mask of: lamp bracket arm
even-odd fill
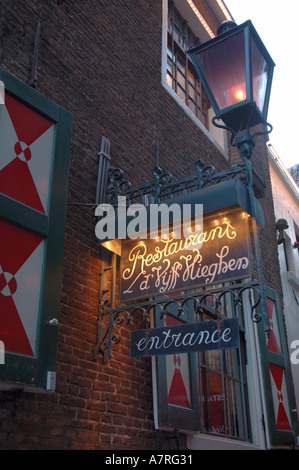
[[[253,138],[254,140],[257,135],[267,135],[271,133],[273,129],[273,127],[270,123],[266,122],[264,124],[269,127],[269,130],[264,131],[260,131],[253,134]]]
[[[223,124],[219,124],[218,122],[221,118],[219,116],[215,116],[212,118],[212,122],[215,127],[221,128],[230,132],[231,134],[230,145],[238,148],[239,153],[242,160],[251,158],[254,146],[255,146],[255,140],[256,136],[261,135],[266,135],[273,131],[273,126],[269,123],[265,121],[264,125],[268,127],[268,129],[264,131],[260,131],[256,132],[252,135],[250,133],[250,129],[249,122],[250,124],[251,115],[248,120],[247,132],[241,134],[237,131]]]
[[[219,124],[219,123],[215,121],[222,119],[220,117],[216,116],[215,115],[212,119],[212,122],[214,126],[228,131],[231,132],[232,136],[231,134],[230,144],[233,146],[235,146],[234,140],[237,134],[234,129],[231,128],[223,124]]]

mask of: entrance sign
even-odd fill
[[[238,318],[226,318],[219,321],[207,321],[196,323],[190,323],[168,327],[157,328],[153,328],[149,330],[141,330],[133,331],[131,335],[131,357],[139,357],[163,355],[174,354],[189,353],[208,350],[236,348],[239,346],[238,323]]]
[[[249,227],[247,213],[239,209],[203,218],[203,230],[198,232],[194,231],[188,238],[176,239],[154,239],[136,240],[128,239],[122,241],[121,275],[120,280],[120,301],[125,301],[157,296],[181,290],[187,290],[209,285],[250,277],[251,269],[249,243]]]

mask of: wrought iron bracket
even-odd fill
[[[193,293],[188,292],[172,297],[166,297],[149,300],[138,304],[118,306],[117,308],[111,308],[107,302],[102,302],[99,309],[98,321],[100,332],[94,354],[95,361],[99,354],[102,354],[104,360],[111,359],[113,346],[117,345],[121,340],[121,326],[133,324],[136,315],[140,316],[147,329],[150,325],[151,311],[154,309],[159,314],[161,319],[167,315],[175,315],[182,321],[187,318],[186,308],[190,309],[190,302],[193,302],[195,317],[203,313],[208,313],[214,319],[219,319],[224,318],[222,311],[222,300],[227,295],[231,296],[232,302],[235,307],[243,304],[243,294],[247,291],[252,291],[252,295],[247,296],[251,307],[251,320],[256,323],[261,322],[262,316],[256,309],[260,303],[261,298],[258,282],[236,284],[228,287],[219,289],[213,288]],[[213,307],[210,307],[207,301],[208,298],[213,299]]]
[[[241,159],[244,162],[248,179],[247,185],[252,217],[253,234],[257,267],[260,291],[261,295],[261,302],[265,327],[265,333],[269,339],[271,329],[270,326],[265,291],[263,270],[261,254],[260,238],[256,218],[256,210],[253,187],[253,179],[252,166],[250,160],[252,156],[255,143],[255,137],[258,135],[268,135],[273,129],[272,125],[266,122],[263,123],[268,130],[255,132],[252,136],[250,133],[251,121],[255,111],[256,105],[257,104],[253,103],[250,115],[249,114],[245,133],[242,133],[224,125],[218,123],[220,117],[216,116],[211,120],[215,126],[231,132],[231,145],[237,147]]]
[[[108,146],[107,139],[103,138],[101,151],[99,154],[99,175],[102,175],[98,182],[96,201],[95,203],[85,203],[72,201],[68,202],[68,206],[76,206],[95,207],[104,202],[117,207],[119,196],[125,196],[128,207],[134,203],[140,203],[146,206],[152,203],[161,203],[165,200],[213,185],[236,178],[240,178],[247,186],[248,182],[248,176],[246,166],[239,164],[227,170],[220,172],[216,172],[215,167],[211,165],[205,165],[203,161],[199,159],[194,162],[195,173],[180,179],[174,179],[170,173],[164,172],[161,168],[156,166],[152,170],[153,178],[151,182],[147,181],[140,185],[133,187],[131,183],[125,177],[124,172],[120,168],[110,167],[109,161],[110,161]],[[103,193],[103,186],[105,189],[105,196]]]
[[[205,165],[201,158],[194,162],[195,173],[189,176],[174,181],[172,175],[157,166],[153,168],[152,173],[153,179],[135,187],[124,177],[124,173],[121,169],[110,167],[110,141],[103,136],[101,150],[99,157],[99,174],[96,199],[95,203],[68,202],[68,205],[94,207],[103,202],[117,206],[119,196],[125,196],[127,205],[138,203],[146,205],[153,203],[160,203],[175,196],[178,196],[229,180],[236,178],[240,178],[248,188],[251,210],[257,263],[259,278],[258,284],[252,284],[245,287],[259,291],[259,303],[261,300],[266,333],[269,337],[270,331],[269,320],[266,305],[258,229],[255,217],[256,210],[253,189],[253,182],[251,165],[249,160],[253,151],[255,135],[266,134],[272,131],[272,127],[266,123],[271,129],[264,132],[258,132],[251,136],[249,132],[250,118],[248,122],[247,133],[239,136],[231,129],[216,123],[217,117],[214,117],[213,122],[216,127],[221,127],[232,132],[231,145],[237,145],[244,164],[240,164],[228,170],[216,173],[215,168],[211,165]],[[105,357],[110,358],[112,353],[112,345],[119,342],[120,335],[118,327],[126,320],[129,324],[137,312],[142,312],[145,321],[149,322],[149,312],[153,307],[160,308],[164,315],[167,310],[167,306],[175,300],[160,300],[153,303],[149,302],[137,305],[114,308],[113,304],[115,297],[115,268],[112,269],[111,292],[109,291],[107,278],[105,274],[108,269],[108,263],[104,258],[101,276],[100,298],[98,310],[98,324],[97,341],[94,354],[95,360],[100,353]],[[196,294],[196,298],[211,295],[221,297],[220,293],[212,290]],[[260,321],[260,316],[253,308],[251,315],[253,321]],[[177,309],[181,309],[185,302],[190,296],[180,298],[181,304]],[[112,263],[116,264],[116,254]],[[198,307],[198,300],[193,300]]]
[[[124,172],[118,168],[109,167],[108,176],[107,191],[106,202],[114,206],[117,206],[119,196],[125,196],[127,200],[127,204],[140,203],[146,205],[153,203],[160,203],[175,196],[182,195],[193,191],[198,190],[210,185],[214,185],[224,181],[239,177],[247,184],[247,172],[244,165],[237,165],[230,169],[216,173],[215,168],[211,165],[205,165],[201,158],[194,162],[195,173],[183,178],[175,180],[171,174],[163,171],[160,167],[155,166],[152,170],[153,179],[151,182],[147,181],[137,187],[132,187],[131,183],[124,177]]]
[[[231,134],[230,144],[238,149],[240,156],[243,161],[252,157],[253,150],[255,146],[255,140],[256,136],[261,135],[266,135],[272,132],[273,127],[270,123],[266,122],[263,123],[268,129],[264,131],[259,131],[252,134],[250,133],[251,121],[255,111],[256,105],[257,104],[253,103],[250,115],[249,115],[245,132],[241,133],[238,131],[218,122],[221,119],[217,116],[212,117],[212,122],[215,127],[221,128],[230,132]]]
[[[193,298],[195,314],[199,314],[209,307],[204,303],[208,296],[214,298],[214,314],[216,318],[221,317],[221,299],[226,295],[231,294],[235,305],[242,304],[242,297],[244,292],[249,289],[255,292],[255,296],[258,300],[251,305],[251,318],[253,322],[259,322],[263,316],[265,324],[265,332],[269,335],[269,321],[265,303],[264,284],[261,263],[258,230],[255,217],[253,217],[254,236],[259,277],[259,281],[243,285],[237,285],[228,289],[215,290],[215,287],[192,295],[188,293],[177,297],[155,299],[155,301],[146,301],[140,304],[128,305],[113,307],[115,296],[115,257],[111,274],[111,287],[110,298],[106,298],[108,290],[105,274],[108,264],[104,261],[101,278],[100,301],[98,311],[98,329],[97,342],[94,353],[95,361],[100,353],[103,357],[103,360],[112,358],[112,347],[121,341],[121,324],[131,324],[137,314],[141,314],[146,326],[149,327],[151,311],[155,309],[159,311],[161,316],[172,313],[168,310],[177,307],[177,315],[184,321],[184,308]],[[147,181],[140,186],[132,187],[131,183],[124,178],[124,173],[121,169],[109,167],[107,173],[106,203],[117,206],[119,196],[126,196],[128,206],[137,202],[146,204],[161,202],[174,196],[180,195],[235,178],[241,178],[247,186],[253,215],[255,214],[255,206],[251,165],[249,159],[243,156],[244,165],[238,165],[228,170],[216,173],[214,166],[204,164],[200,159],[194,163],[195,173],[187,177],[174,181],[172,175],[157,167],[152,170],[153,178],[152,182]],[[256,311],[256,306],[262,303],[262,315]],[[245,137],[243,143],[247,143]]]
[[[95,360],[100,352],[105,357],[105,352],[102,347],[102,346],[107,336],[109,344],[111,342],[113,326],[113,318],[111,314],[109,317],[108,327],[105,326],[101,312],[113,309],[113,305],[115,297],[116,269],[116,263],[117,261],[115,253],[110,257],[109,251],[102,248],[101,251],[101,257],[100,288],[98,310],[97,336],[97,340],[94,352],[94,358]]]

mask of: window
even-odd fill
[[[0,68],[0,77],[5,87],[5,103],[0,105],[0,136],[1,144],[0,167],[0,304],[1,320],[0,343],[4,345],[5,351],[4,363],[0,371],[0,381],[20,384],[43,389],[53,389],[55,383],[57,328],[51,326],[50,320],[59,318],[62,261],[67,192],[67,187],[72,121],[71,114]]]
[[[228,298],[223,302],[222,309],[222,315],[232,317],[238,316],[240,325],[240,348],[236,349],[206,351],[198,354],[200,390],[203,425],[203,432],[234,438],[245,440],[250,440],[250,430],[247,424],[248,412],[248,403],[245,368],[246,360],[243,321],[243,309],[238,312]],[[215,319],[213,314],[206,313],[201,315],[201,321],[207,321]]]
[[[227,131],[216,127],[211,122],[214,112],[209,101],[196,72],[188,56],[187,51],[201,42],[205,42],[213,37],[213,33],[203,18],[201,18],[200,12],[196,13],[187,0],[163,0],[163,26],[162,49],[162,63],[161,74],[162,84],[176,102],[217,148],[223,154],[224,158],[228,159],[228,148]]]
[[[199,44],[199,39],[192,31],[187,22],[181,15],[172,1],[169,1],[168,8],[168,20],[167,51],[166,83],[174,90],[179,97],[188,107],[192,112],[202,123],[208,129],[208,99],[198,78],[194,68],[189,59],[187,53],[188,49]]]
[[[272,445],[276,445],[291,444],[295,442],[295,436],[293,427],[297,420],[295,399],[292,381],[289,372],[290,364],[288,351],[285,334],[284,323],[279,296],[277,292],[267,286],[265,290],[267,302],[267,307],[270,325],[270,335],[266,337],[263,322],[257,323],[260,347],[261,355],[260,353],[264,388],[267,399],[267,417],[269,425],[269,437]]]
[[[236,349],[207,351],[198,353],[162,356],[156,358],[156,365],[153,361],[157,386],[156,425],[161,426],[172,426],[182,429],[192,429],[204,433],[246,441],[251,441],[251,435],[246,377],[246,364],[244,314],[241,306],[235,307],[227,294],[222,302],[221,311],[221,317],[239,317],[239,334],[240,346]],[[189,322],[200,321],[210,321],[218,318],[211,297],[210,301],[206,306],[203,313],[195,319],[192,302],[186,316]],[[174,312],[162,319],[157,312],[155,326],[170,326],[182,321]]]

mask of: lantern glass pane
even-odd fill
[[[269,66],[262,54],[256,43],[252,37],[251,41],[252,57],[252,74],[253,94],[253,98],[257,106],[263,115],[264,109],[266,93],[268,81],[269,73]]]
[[[246,84],[245,61],[244,34],[242,31],[234,35],[215,45],[197,53],[197,58],[202,68],[217,103],[221,110],[235,104],[246,100]]]

